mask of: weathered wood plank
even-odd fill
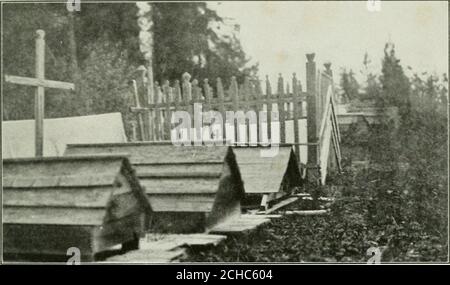
[[[294,142],[296,143],[294,147],[297,160],[300,162],[300,146],[297,144],[300,143],[299,127],[299,123],[298,121],[301,114],[300,115],[301,110],[299,110],[299,105],[298,99],[299,91],[301,91],[301,86],[298,85],[298,81],[297,80],[296,75],[294,72],[292,80],[293,92],[293,116],[294,138]]]
[[[141,240],[140,244],[142,249],[160,248],[169,250],[186,245],[192,247],[211,246],[215,246],[224,241],[227,237],[223,235],[203,234],[155,234],[151,233],[146,235],[146,237]]]
[[[212,228],[212,229],[208,232],[212,234],[231,235],[239,233],[245,233],[254,230],[260,226],[271,221],[268,219],[235,219],[224,223],[220,224]]]
[[[314,61],[314,54],[307,54],[306,72],[306,90],[308,94],[307,101],[307,129],[308,143],[313,143],[317,142],[317,137],[316,114],[317,110],[316,103],[316,65]],[[308,163],[316,165],[318,162],[317,146],[313,145],[308,145]]]
[[[266,76],[266,95],[265,99],[267,111],[267,136],[269,143],[271,140],[271,132],[272,114],[272,103],[270,99],[271,99],[272,95],[272,91],[270,83],[268,76]]]
[[[103,263],[169,263],[174,262],[179,259],[186,255],[186,249],[178,249],[171,251],[162,251],[149,249],[147,250],[136,250],[125,253],[125,254],[113,256],[106,259]]]
[[[74,90],[76,86],[72,83],[43,79],[35,78],[21,77],[17,76],[5,75],[5,82],[22,85],[26,85],[30,86],[39,87],[51,88],[67,90]]]
[[[3,247],[5,255],[24,254],[38,254],[43,260],[45,255],[66,256],[67,250],[71,247],[77,247],[80,249],[82,256],[93,255],[93,251],[90,243],[93,231],[92,227],[80,225],[78,226],[68,226],[62,227],[58,225],[50,225],[34,224],[30,225],[12,224],[3,223],[3,229],[4,233],[3,240],[4,245]],[[5,260],[17,260],[13,257]],[[50,262],[53,259],[48,257]]]
[[[212,171],[207,172],[206,171],[202,172],[160,172],[156,173],[144,172],[139,172],[138,177],[143,179],[147,179],[154,178],[152,179],[163,178],[183,179],[188,178],[202,178],[206,179],[213,178],[220,178],[222,174],[221,171],[211,172]]]
[[[149,173],[157,174],[162,173],[185,173],[190,172],[194,173],[221,172],[223,167],[223,163],[217,162],[213,163],[204,163],[200,164],[196,163],[191,163],[169,164],[133,164],[138,176],[142,174]]]
[[[211,212],[215,198],[213,195],[209,196],[205,195],[183,195],[149,195],[149,201],[153,211],[158,212]]]
[[[285,105],[284,101],[280,100],[284,97],[284,82],[283,78],[280,73],[279,75],[278,82],[277,96],[279,100],[278,103],[279,122],[280,132],[280,142],[285,144],[286,140],[286,133],[285,118],[286,120],[285,113]]]
[[[193,179],[186,178],[182,179],[141,179],[141,184],[146,188],[146,192],[148,195],[153,194],[172,194],[191,193],[189,194],[198,193],[198,194],[205,193],[216,193],[218,189],[219,185],[219,179],[214,178],[210,179],[203,178],[199,178]],[[188,184],[191,189],[185,189]]]
[[[106,187],[102,188],[96,187],[98,188],[67,188],[62,191],[55,191],[55,189],[42,188],[36,189],[3,189],[3,206],[50,206],[86,208],[94,207],[105,207],[111,195],[111,187]]]
[[[261,212],[258,212],[258,214],[268,214],[280,209],[298,200],[300,198],[298,197],[291,197],[286,199],[285,199],[274,205],[269,209],[265,211]]]
[[[163,92],[165,100],[166,105],[164,117],[164,134],[163,139],[165,140],[169,140],[171,139],[170,134],[171,136],[171,115],[172,115],[171,111],[170,104],[172,100],[172,89],[169,85],[169,81],[167,79],[164,83],[163,88]]]
[[[232,99],[233,104],[232,106],[234,114],[239,111],[239,96],[238,85],[235,77],[233,76],[231,79],[231,83],[229,93],[230,91],[230,96]],[[234,127],[234,140],[235,142],[239,142],[242,140],[239,136],[239,122],[236,121],[238,120],[234,120],[234,122],[230,122]]]
[[[216,88],[217,90],[218,104],[218,108],[221,115],[223,119],[222,134],[222,138],[225,139],[225,138],[228,139],[228,137],[226,133],[226,127],[227,123],[226,120],[226,116],[224,102],[224,91],[222,82],[220,78],[217,78]]]

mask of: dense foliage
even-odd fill
[[[3,70],[5,74],[34,77],[35,50],[35,30],[40,29],[46,30],[46,78],[59,81],[74,82],[76,86],[75,92],[47,89],[46,94],[46,117],[60,117],[115,112],[123,112],[126,125],[131,115],[127,109],[134,104],[128,80],[140,78],[135,68],[146,63],[139,48],[137,17],[137,6],[133,3],[81,3],[81,12],[68,12],[65,3],[39,4],[30,3],[26,4],[6,3],[3,7]],[[254,74],[257,70],[257,66],[248,66],[248,59],[240,45],[237,33],[227,30],[227,23],[204,3],[153,3],[153,17],[154,55],[153,62],[154,76],[157,81],[180,79],[182,73],[187,72],[200,79],[207,77],[214,79],[218,76],[229,78],[232,74],[242,79],[245,74]],[[34,115],[34,88],[20,86],[13,84],[4,84],[3,101],[3,120],[31,119]]]
[[[448,257],[448,185],[447,78],[445,74],[442,80],[433,75],[423,79],[416,74],[409,78],[404,73],[393,46],[386,46],[381,76],[368,78],[373,81],[366,85],[376,92],[365,90],[369,99],[377,101],[379,106],[400,108],[397,125],[392,121],[386,120],[369,128],[368,132],[361,134],[365,138],[358,138],[353,129],[343,135],[348,150],[344,155],[345,170],[339,175],[332,175],[328,183],[334,187],[327,193],[336,199],[330,206],[330,213],[325,216],[285,216],[261,227],[259,231],[246,236],[231,239],[213,250],[193,253],[190,260],[199,261],[318,262],[366,262],[369,257],[365,252],[372,246],[378,246],[382,252],[382,262],[446,262]],[[368,167],[353,167],[351,162],[354,154],[351,150],[360,148],[362,142],[368,153]],[[307,204],[303,201],[291,206],[297,209],[311,209],[311,203]],[[312,185],[304,190],[312,192]]]

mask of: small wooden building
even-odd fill
[[[96,254],[109,249],[113,246],[122,244],[122,248],[134,248],[138,246],[139,238],[144,232],[145,219],[151,212],[150,206],[127,158],[119,155],[49,157],[39,158],[23,158],[3,160],[3,235],[5,260],[64,261],[68,260],[67,252],[69,248],[74,247],[80,249],[81,261],[93,261]]]
[[[269,147],[257,145],[255,146],[234,146],[233,148],[243,181],[247,197],[246,204],[251,203],[255,198],[259,199],[262,198],[261,207],[267,207],[269,202],[282,197],[291,193],[295,187],[301,186],[302,182],[299,164],[294,153],[292,145],[288,144],[281,144],[270,148],[279,147],[272,157],[263,155],[268,152]]]
[[[231,147],[223,146],[175,146],[169,142],[138,142],[134,143],[98,144],[68,145],[65,155],[80,155],[104,153],[127,153],[134,168],[147,195],[153,211],[152,220],[148,226],[150,231],[157,232],[185,233],[204,232],[218,224],[239,217],[241,212],[241,201],[245,194],[240,174]]]

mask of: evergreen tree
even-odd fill
[[[3,7],[3,69],[5,74],[34,77],[34,39],[36,29],[46,30],[46,78],[75,83],[76,92],[47,89],[46,94],[46,117],[59,117],[121,111],[126,117],[129,105],[123,106],[124,87],[133,76],[132,71],[145,62],[139,50],[137,18],[137,8],[135,3],[82,3],[80,12],[68,12],[65,3],[28,3],[24,4],[6,3]],[[235,34],[218,32],[226,26],[222,19],[204,3],[154,3],[154,74],[156,81],[180,79],[182,73],[189,72],[196,78],[207,78],[214,79],[219,76],[227,79],[233,75],[242,80],[244,74],[254,75],[257,71],[257,66],[248,66],[248,60]],[[33,118],[34,88],[4,83],[3,98],[4,108],[3,119],[9,120],[28,119]]]
[[[351,101],[359,98],[359,89],[360,87],[356,79],[352,70],[347,71],[344,69],[341,74],[341,77],[340,84],[343,91],[343,96],[345,100],[345,101],[349,102]]]
[[[395,46],[391,43],[386,43],[384,51],[384,57],[382,61],[382,73],[380,77],[380,81],[382,88],[382,94],[380,102],[382,106],[395,106],[399,108],[399,113],[403,115],[408,112],[410,105],[409,97],[410,95],[410,84],[408,79],[404,72],[399,59],[397,59],[395,52]]]

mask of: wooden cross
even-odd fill
[[[5,82],[22,85],[32,86],[37,87],[35,95],[35,155],[39,157],[43,156],[43,139],[44,126],[43,122],[44,118],[44,110],[45,88],[54,88],[68,90],[74,90],[75,88],[73,83],[54,81],[45,79],[45,32],[41,29],[36,31],[37,36],[36,41],[36,57],[35,62],[36,78],[32,78],[15,76],[5,75]]]

